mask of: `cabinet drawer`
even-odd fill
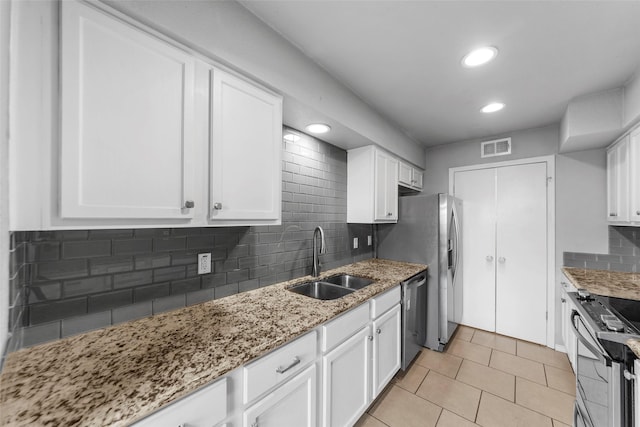
[[[300,371],[311,362],[315,361],[317,352],[316,332],[313,331],[292,342],[281,347],[275,351],[244,367],[244,386],[243,399],[245,404],[250,402],[273,387],[291,377]]]
[[[322,351],[327,352],[346,339],[351,336],[369,322],[369,305],[365,303],[354,309],[327,323],[322,326],[323,335],[322,344]]]
[[[400,286],[396,286],[396,287],[379,296],[375,297],[371,302],[372,306],[372,317],[375,318],[379,316],[387,311],[400,302],[401,296]]]
[[[218,423],[224,419],[227,415],[227,380],[224,378],[217,381],[213,384],[205,387],[162,409],[134,424],[133,427],[174,427],[178,425],[187,425],[195,427],[208,427]]]

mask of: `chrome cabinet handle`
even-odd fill
[[[194,208],[195,204],[194,201],[188,200],[186,202],[185,200],[184,208],[191,209],[189,208]]]
[[[498,260],[499,263],[505,263],[506,259],[505,257],[499,257]]]
[[[215,204],[214,202],[213,208],[216,210],[221,210],[222,208],[222,203],[218,202],[216,202]]]
[[[251,424],[251,427],[259,427],[258,421],[256,420],[255,422]]]
[[[394,215],[390,212],[386,214],[388,215],[386,216],[390,216]]]
[[[636,210],[636,215],[640,216],[640,210],[638,210],[637,212]]]
[[[609,215],[610,217],[614,217],[618,215],[615,213],[610,213]]]
[[[382,334],[380,333],[382,332],[380,328],[378,328],[377,330],[376,328],[376,333],[378,334]]]
[[[637,375],[630,373],[626,368],[623,373],[624,378],[628,381],[634,381],[637,379]]]
[[[564,303],[566,303],[566,299],[565,298],[561,298],[561,302]]]
[[[488,262],[492,262],[494,260],[493,256],[489,255],[487,257],[486,255],[486,259]]]
[[[370,335],[371,336],[367,336],[367,338],[369,341],[373,341],[373,339],[374,337]]]
[[[297,365],[301,362],[300,358],[296,356],[293,360],[288,366],[284,367],[281,366],[276,369],[276,372],[281,374],[284,373],[290,369]]]

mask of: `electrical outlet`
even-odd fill
[[[372,237],[373,236],[369,235],[367,237],[367,242],[368,246],[371,246],[372,244]]]
[[[198,274],[204,274],[211,273],[211,253],[202,253],[198,254]]]
[[[358,249],[358,238],[356,237],[354,238],[353,239],[353,249]]]

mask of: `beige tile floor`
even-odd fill
[[[399,373],[358,422],[355,427],[463,427],[472,426],[495,427],[566,427],[572,424],[573,407],[575,396],[575,377],[565,354],[538,345],[460,325],[444,353],[424,349],[406,373]]]

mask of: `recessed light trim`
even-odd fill
[[[329,132],[332,128],[328,125],[323,123],[314,123],[306,126],[306,130],[312,133],[321,134]]]
[[[300,136],[292,133],[287,133],[283,135],[283,138],[285,141],[294,143],[298,141],[300,138]]]
[[[502,110],[505,106],[505,104],[500,102],[494,102],[484,106],[481,110],[481,112],[486,113],[493,113]]]
[[[488,63],[496,57],[498,53],[498,49],[492,46],[485,46],[474,50],[469,53],[463,57],[462,62],[463,67],[469,68],[473,68]]]

